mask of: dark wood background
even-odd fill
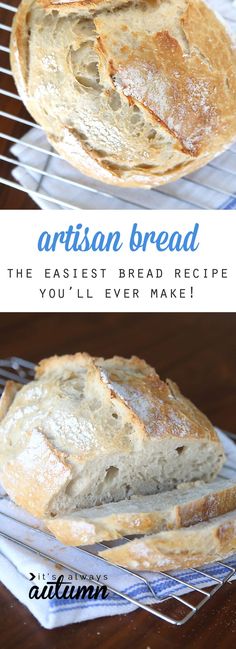
[[[0,209],[39,209],[37,205],[23,192],[0,184]],[[21,101],[18,101],[0,94],[0,111],[7,112],[19,117],[33,121],[24,107]],[[0,115],[0,131],[12,136],[19,138],[27,131],[29,127],[17,123]],[[17,92],[12,78],[0,72],[0,87],[13,93]],[[0,160],[0,176],[7,179],[12,180],[11,172],[14,166]],[[12,21],[13,13],[0,8],[0,23],[10,26]],[[0,137],[0,154],[13,158],[9,150],[11,143]],[[9,47],[9,33],[0,29],[0,44]],[[9,69],[9,57],[7,53],[0,52],[1,66],[5,68]],[[6,0],[7,3],[14,7],[19,6],[19,0]]]
[[[92,354],[109,356],[115,353],[126,356],[136,354],[143,357],[155,367],[163,378],[170,377],[178,383],[184,393],[194,401],[211,419],[213,423],[226,430],[236,433],[235,403],[236,385],[235,361],[236,357],[236,315],[232,314],[81,314],[1,314],[0,319],[0,358],[16,355],[35,361],[50,354],[80,351],[87,351]],[[231,649],[235,646],[236,632],[236,583],[226,585],[186,626],[175,628],[140,611],[127,615],[101,619],[50,631],[44,630],[22,605],[18,603],[5,587],[0,587],[0,615],[1,649],[72,649],[77,646],[81,649],[129,649],[132,645],[139,649],[188,649],[199,649],[208,648]]]

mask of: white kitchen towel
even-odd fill
[[[235,185],[236,171],[236,148],[225,152],[211,163],[188,177],[153,190],[113,187],[92,179],[82,174],[57,155],[51,156],[52,148],[49,144],[44,133],[41,129],[33,128],[21,139],[21,143],[12,146],[11,151],[26,168],[19,166],[13,169],[13,175],[16,180],[27,189],[33,200],[43,209],[66,209],[70,208],[89,209],[195,209],[199,208],[218,209],[235,209],[236,205]],[[49,175],[42,175],[37,169],[42,170]],[[37,149],[42,149],[46,152],[41,152]],[[29,168],[33,166],[36,170]]]
[[[43,131],[37,127],[31,130],[22,138],[21,143],[15,145],[10,149],[23,166],[17,166],[12,172],[14,177],[28,192],[36,203],[43,209],[73,208],[88,209],[195,209],[199,208],[212,209],[236,209],[235,179],[236,175],[236,145],[234,145],[206,166],[187,177],[163,186],[158,190],[149,190],[134,188],[121,188],[107,185],[83,175],[57,155],[49,144]],[[230,30],[231,34],[235,34],[236,28],[236,12],[234,3],[230,0],[208,0],[208,4],[216,10]]]
[[[117,567],[111,566],[105,561],[96,557],[92,557],[81,549],[64,546],[50,536],[36,530],[40,527],[38,522],[12,503],[3,492],[0,496],[0,580],[31,612],[35,616],[42,626],[48,629],[95,618],[131,612],[136,609],[136,605],[127,601],[116,594],[110,593],[107,599],[80,599],[76,600],[66,599],[29,599],[29,592],[32,585],[39,586],[39,593],[48,581],[53,581],[63,573],[66,582],[76,587],[92,585],[91,577],[135,599],[145,603],[154,603],[154,599],[144,582],[135,575]],[[171,595],[187,593],[187,588],[180,583],[161,573],[151,573],[143,572],[139,575],[148,579],[159,601]],[[227,460],[221,474],[225,477],[236,478],[236,446],[230,439],[218,431],[224,444]],[[178,570],[171,574],[194,586],[203,587],[212,582],[200,574],[189,570]],[[227,568],[217,563],[204,568],[209,575],[222,579],[227,573]],[[8,535],[53,558],[53,562],[28,550],[5,538],[3,534]],[[227,560],[227,565],[236,568],[236,554]],[[62,569],[61,562],[68,566]]]

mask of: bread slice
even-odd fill
[[[228,479],[218,478],[211,483],[203,483],[199,482],[189,486],[184,484],[171,491],[149,496],[132,496],[130,500],[125,500],[75,512],[66,515],[44,520],[47,527],[62,543],[76,546],[96,543],[100,541],[117,539],[127,534],[144,534],[158,532],[168,529],[172,529],[189,526],[197,523],[223,514],[236,508],[236,483]]]
[[[171,531],[165,531],[128,542],[118,546],[99,553],[103,557],[111,562],[130,569],[154,571],[166,571],[181,568],[197,567],[215,561],[223,559],[236,552],[236,510],[212,519],[211,521],[199,523],[192,526]]]
[[[107,360],[100,358],[95,359],[86,354],[76,354],[72,356],[55,357],[42,361],[36,371],[36,378],[18,391],[0,425],[0,480],[12,499],[31,513],[40,517],[46,517],[108,502],[121,500],[134,494],[143,495],[174,488],[178,483],[199,480],[210,481],[217,474],[224,460],[223,448],[211,423],[192,403],[182,396],[177,386],[170,381],[163,382],[153,369],[143,361],[134,357],[129,360],[117,357]],[[6,404],[6,395],[2,398]]]

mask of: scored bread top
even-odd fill
[[[86,354],[79,353],[71,356],[53,357],[41,362],[36,370],[36,379],[47,375],[50,381],[50,374],[63,373],[63,367],[68,371],[83,367],[88,373],[88,383],[91,387],[95,381],[103,391],[103,398],[109,398],[113,404],[117,403],[125,408],[126,417],[138,425],[136,429],[142,438],[151,436],[163,438],[171,436],[183,438],[187,436],[208,439],[219,443],[216,431],[206,416],[202,413],[187,399],[181,393],[177,385],[170,380],[162,381],[156,371],[144,361],[134,356],[130,359],[115,356],[111,359],[93,358]]]
[[[231,131],[231,120],[236,108],[235,102],[236,82],[236,58],[232,57],[232,44],[223,26],[203,2],[192,0],[187,3],[179,1],[174,4],[171,17],[167,11],[163,2],[163,15],[159,10],[162,29],[155,30],[155,14],[150,7],[147,21],[145,13],[141,30],[141,15],[137,7],[132,21],[125,23],[125,12],[116,18],[116,28],[113,32],[114,18],[111,13],[99,14],[94,20],[99,39],[97,48],[101,58],[100,63],[104,81],[111,81],[117,90],[148,113],[154,123],[161,123],[162,127],[176,138],[176,146],[188,154],[195,156],[208,149],[209,137],[222,129],[225,134]],[[150,32],[148,39],[145,28]],[[177,13],[182,9],[180,17]]]
[[[131,186],[151,186],[173,180],[201,166],[226,147],[236,136],[236,52],[231,39],[224,26],[202,0],[101,0],[97,2],[61,2],[54,0],[22,0],[14,22],[11,43],[11,62],[14,76],[20,93],[28,109],[46,131],[50,140],[57,150],[83,172],[109,183]]]

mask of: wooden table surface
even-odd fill
[[[16,355],[34,361],[50,354],[72,352],[83,350],[95,355],[111,356],[115,353],[126,356],[137,354],[155,366],[163,378],[170,377],[178,383],[184,393],[189,397],[221,428],[236,433],[235,405],[236,379],[235,363],[236,355],[236,315],[228,314],[92,314],[16,314],[12,315],[2,314],[0,318],[0,358]],[[132,645],[139,649],[187,649],[198,649],[209,648],[232,649],[236,639],[236,583],[226,585],[194,618],[183,627],[173,627],[141,611],[127,615],[101,619],[50,631],[42,629],[25,607],[18,603],[5,587],[0,587],[1,649],[75,649],[129,649]]]
[[[0,94],[0,131],[16,138],[22,137],[29,127],[28,127],[2,116],[1,112],[10,113],[15,116],[33,121],[32,117],[28,114],[21,101],[11,98],[5,96]],[[39,209],[37,206],[26,193],[0,184],[0,209]],[[17,93],[13,79],[9,76],[0,72],[0,87],[15,94]],[[11,172],[15,165],[0,160],[0,176],[9,180],[14,181]],[[10,26],[12,21],[13,13],[4,9],[0,8],[0,23]],[[11,143],[5,139],[0,137],[0,154],[9,157],[13,157],[9,150]],[[9,47],[9,33],[0,29],[0,44]],[[1,67],[9,69],[9,55],[0,51]],[[19,0],[7,0],[5,1],[13,7],[19,6]]]

